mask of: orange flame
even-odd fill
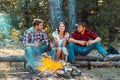
[[[57,62],[52,60],[48,58],[43,57],[42,59],[41,57],[41,61],[42,63],[39,67],[38,65],[38,70],[41,71],[45,71],[46,69],[51,72],[51,71],[56,70],[63,68],[62,63],[61,62]]]

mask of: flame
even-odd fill
[[[39,67],[38,65],[38,70],[41,71],[45,71],[46,69],[50,72],[56,70],[63,68],[62,63],[60,62],[53,61],[53,60],[48,58],[42,57],[41,60],[42,63]]]

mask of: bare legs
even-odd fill
[[[61,60],[65,60],[66,56],[63,52],[61,48],[56,48],[55,51],[55,60],[57,61]]]

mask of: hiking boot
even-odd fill
[[[111,46],[110,45],[106,51],[109,53],[107,54],[120,54],[118,50],[115,48]]]

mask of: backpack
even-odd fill
[[[119,54],[119,51],[115,48],[111,46],[110,45],[106,51],[109,53],[107,54]]]

